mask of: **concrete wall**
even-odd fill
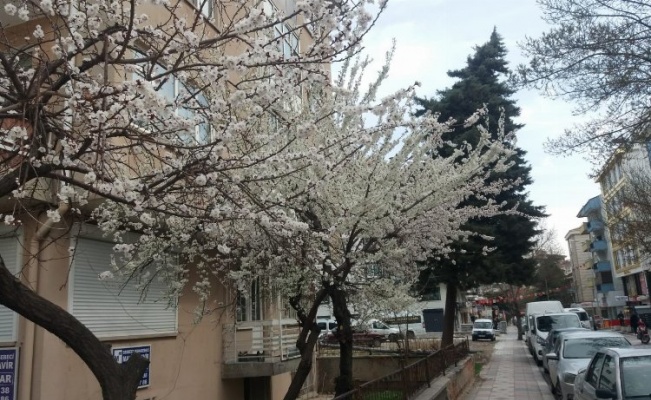
[[[367,382],[384,376],[394,372],[404,366],[413,363],[421,358],[408,358],[405,363],[401,358],[388,356],[374,356],[358,357],[356,356],[353,363],[353,377],[356,382]],[[319,376],[319,387],[317,388],[319,392],[328,393],[334,392],[334,380],[339,374],[339,357],[322,357],[317,359],[317,369]]]

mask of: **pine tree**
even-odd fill
[[[526,152],[511,144],[516,152],[512,157],[513,165],[505,172],[492,174],[490,179],[519,178],[519,183],[509,190],[504,191],[493,199],[505,203],[508,208],[517,207],[520,215],[504,215],[472,221],[465,226],[467,230],[479,234],[453,244],[453,251],[448,258],[428,261],[421,275],[417,289],[423,293],[440,283],[446,283],[447,289],[443,336],[443,345],[451,344],[456,310],[456,298],[458,291],[468,289],[482,284],[497,283],[521,284],[530,283],[535,271],[535,262],[526,256],[531,252],[537,233],[537,219],[545,216],[543,207],[535,206],[528,198],[526,187],[531,184],[530,167],[524,159]],[[489,130],[497,141],[500,117],[503,112],[505,132],[515,132],[523,126],[512,121],[521,113],[511,96],[515,93],[502,78],[510,74],[505,57],[507,52],[500,35],[494,29],[488,42],[475,48],[475,53],[468,57],[465,68],[448,72],[448,76],[459,79],[451,87],[437,92],[436,96],[430,99],[417,99],[421,107],[419,115],[428,111],[439,114],[439,120],[445,121],[452,119],[456,120],[455,128],[443,138],[454,143],[476,142],[479,134],[476,128],[464,128],[463,122],[485,104],[488,110],[487,121]],[[446,155],[453,150],[449,147],[441,149],[440,155]],[[493,240],[484,239],[481,235],[491,236]],[[495,249],[487,253],[484,248]],[[475,198],[467,201],[480,201]]]

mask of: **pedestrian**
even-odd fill
[[[472,315],[471,316],[471,321],[474,325],[475,319],[476,321],[476,316],[474,314]]]
[[[633,309],[631,316],[630,317],[630,323],[631,331],[632,333],[636,333],[637,325],[638,327],[639,317]]]
[[[624,315],[621,310],[617,315],[617,318],[619,321],[620,326],[623,327],[624,325]]]

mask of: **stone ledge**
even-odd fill
[[[430,382],[430,387],[427,387],[414,398],[414,400],[454,400],[458,399],[462,392],[468,385],[472,384],[475,378],[474,356],[470,355],[459,362],[456,367],[451,367],[446,370],[445,375],[436,378]]]

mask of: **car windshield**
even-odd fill
[[[490,322],[475,322],[474,324],[474,328],[477,329],[492,329],[492,323]]]
[[[631,347],[630,343],[623,337],[601,337],[597,338],[588,338],[566,339],[564,344],[563,357],[567,359],[572,358],[591,358],[601,347]]]
[[[583,321],[589,321],[589,317],[587,313],[585,312],[577,312],[576,314],[578,315],[580,320]]]
[[[581,327],[580,322],[576,314],[568,314],[564,315],[550,315],[540,316],[536,318],[537,330],[544,332],[548,332],[554,328],[560,328]]]
[[[651,380],[651,356],[642,356],[638,357],[629,357],[621,359],[620,364],[622,384],[622,388],[624,399],[649,398],[651,391],[649,384]]]

